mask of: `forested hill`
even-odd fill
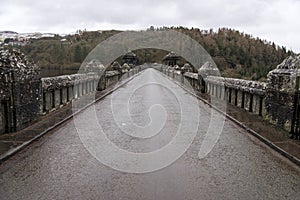
[[[221,71],[223,76],[230,77],[243,78],[255,80],[263,80],[271,69],[273,69],[289,55],[294,52],[287,51],[285,47],[278,46],[273,42],[269,42],[238,31],[236,30],[225,28],[220,29],[214,32],[212,29],[208,31],[203,31],[196,29],[176,28],[179,30],[188,35],[200,43],[210,54]]]
[[[149,29],[153,31],[171,29],[179,31],[188,35],[200,43],[209,53],[213,58],[220,70],[223,76],[256,80],[265,80],[267,73],[277,65],[285,58],[294,52],[287,51],[285,47],[280,47],[275,44],[232,29],[222,28],[216,31],[210,30],[202,30],[195,28],[189,29],[181,27],[165,27],[155,29],[152,27]],[[52,38],[43,38],[31,40],[29,44],[21,47],[22,51],[30,57],[43,69],[59,68],[64,69],[78,68],[80,64],[91,50],[98,44],[109,37],[121,31],[110,30],[112,31],[77,31],[77,34],[63,37],[57,35]],[[148,62],[157,62],[161,61],[166,52],[157,50],[141,50],[136,52],[139,57],[141,63]]]

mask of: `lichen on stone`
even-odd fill
[[[0,51],[0,71],[1,75],[3,75],[7,73],[14,72],[14,81],[22,81],[30,79],[35,79],[35,80],[40,78],[40,68],[32,62],[28,60],[28,58],[22,53],[19,50],[15,49],[7,49],[1,48]]]
[[[220,76],[220,74],[219,70],[215,64],[208,61],[206,62],[198,69],[198,73],[202,78],[206,78],[208,76]]]

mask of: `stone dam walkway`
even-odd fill
[[[207,130],[210,120],[210,107],[187,92],[154,69],[147,69],[119,88],[111,94],[105,95],[107,91],[99,92],[96,97],[106,96],[101,100],[84,110],[75,117],[67,120],[56,127],[52,127],[67,117],[72,115],[72,108],[71,104],[49,114],[40,121],[22,131],[12,134],[0,136],[0,144],[3,161],[0,165],[0,199],[166,199],[299,199],[300,193],[300,170],[297,166],[252,135],[246,130],[229,119],[225,119],[223,129],[212,150],[201,160],[198,156],[199,150],[204,139],[203,131]],[[198,132],[186,152],[171,164],[159,170],[147,173],[129,173],[116,170],[102,163],[83,142],[84,138],[78,132],[79,127],[76,121],[93,115],[97,116],[87,121],[86,131],[97,138],[97,134],[92,131],[96,129],[91,122],[95,120],[102,125],[107,137],[121,148],[133,152],[140,152],[147,153],[163,147],[174,137],[180,123],[180,115],[179,104],[185,109],[195,106],[199,109],[200,116],[194,116],[193,110],[189,119],[199,118],[199,120],[187,120],[186,133],[191,132],[194,126],[199,126]],[[291,156],[300,158],[300,142],[288,139],[283,131],[277,130],[272,126],[261,121],[259,117],[252,115],[232,106],[227,105],[227,113],[257,132],[261,136],[287,152]],[[124,135],[125,129],[130,122],[121,106],[129,95],[129,108],[133,122],[141,127],[153,124],[144,133],[146,138],[138,138],[139,131],[130,126],[128,128],[129,132]],[[35,137],[51,127],[46,134],[33,142],[11,157],[3,158],[11,151]],[[114,160],[113,153],[107,153],[102,160]],[[163,125],[158,135],[146,135]],[[142,163],[144,167],[155,167],[157,163]],[[184,103],[180,104],[180,100],[175,95],[181,95]],[[167,116],[165,123],[161,124],[164,119],[160,116]],[[121,160],[121,165],[126,163],[126,160]],[[167,115],[154,115],[158,112]],[[122,131],[118,125],[124,126]],[[149,113],[154,119],[149,119]],[[132,137],[128,133],[137,136]]]

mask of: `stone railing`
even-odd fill
[[[91,73],[86,74],[78,74],[61,76],[53,77],[42,78],[42,101],[40,105],[41,107],[41,113],[45,114],[51,111],[59,108],[75,99],[79,98],[79,97],[96,90],[97,88],[99,77],[98,75]]]
[[[217,97],[223,100],[227,99],[227,102],[244,109],[247,111],[252,112],[258,115],[263,116],[265,112],[264,102],[266,90],[266,83],[261,82],[238,79],[228,78],[213,76],[208,76],[206,79],[206,93],[207,93],[214,97]]]
[[[103,77],[95,73],[76,74],[53,77],[42,78],[42,96],[40,106],[41,113],[44,115],[63,106],[84,95],[88,94],[97,90],[103,90],[118,82],[120,78],[125,79],[130,77],[137,73],[138,73],[139,69],[132,69],[121,74],[120,72],[116,71],[107,71]]]
[[[186,80],[195,90],[199,91],[203,91],[208,94],[212,97],[216,97],[223,100],[227,99],[227,102],[244,109],[247,111],[252,112],[261,116],[265,113],[264,101],[265,97],[266,89],[266,83],[261,83],[263,82],[245,80],[241,79],[227,78],[215,76],[207,76],[205,80],[205,85],[201,85],[198,74],[196,73],[186,72],[183,74],[179,71],[164,68],[163,73],[171,77],[184,85]]]
[[[181,72],[165,66],[163,66],[158,70],[182,84],[186,84],[186,81],[195,90],[199,92],[208,94],[212,98],[217,98],[222,100],[226,100],[226,102],[262,117],[265,120],[273,124],[290,132],[293,138],[299,138],[299,133],[295,127],[299,124],[299,116],[297,108],[300,107],[300,101],[295,100],[300,99],[299,90],[299,81],[297,82],[295,77],[300,76],[296,69],[297,73],[293,71],[285,69],[283,73],[279,73],[277,68],[268,74],[268,82],[262,82],[222,77],[203,73],[204,70],[198,70],[202,73]]]
[[[195,89],[200,91],[200,82],[198,80],[198,74],[189,72],[186,72],[183,74],[184,76],[183,82],[185,80],[187,80],[191,86]]]

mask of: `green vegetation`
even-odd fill
[[[67,74],[76,73],[82,63],[89,52],[93,50],[99,43],[108,38],[120,32],[121,31],[93,31],[89,32],[80,30],[74,35],[70,35],[63,37],[57,35],[54,37],[49,38],[31,39],[29,44],[20,47],[22,51],[38,65],[42,70],[42,76],[55,76],[63,74]]]
[[[280,47],[270,42],[256,38],[255,38],[248,34],[242,33],[236,30],[225,28],[218,29],[217,31],[210,30],[206,31],[200,30],[196,28],[189,29],[181,27],[172,27],[172,29],[177,30],[188,35],[200,43],[212,57],[217,65],[221,72],[222,76],[229,77],[265,81],[268,72],[273,69],[288,56],[294,52],[287,51],[285,47]]]
[[[213,58],[220,70],[223,76],[256,80],[265,80],[267,73],[274,68],[285,58],[294,52],[287,51],[285,47],[279,47],[273,43],[262,40],[240,32],[236,30],[226,28],[222,28],[216,31],[210,30],[206,31],[195,28],[190,29],[182,27],[167,27],[157,28],[151,27],[152,31],[171,29],[179,31],[190,36],[201,44]],[[61,73],[71,73],[78,69],[81,63],[91,50],[98,44],[111,36],[121,31],[110,30],[112,31],[79,31],[74,35],[70,35],[65,37],[61,37],[57,35],[53,38],[44,38],[31,40],[29,44],[20,48],[26,54],[36,62],[42,69],[43,76],[54,75],[59,75],[49,73],[53,69],[59,69]],[[167,52],[155,49],[142,49],[135,52],[139,58],[140,63],[149,62],[160,62]]]

